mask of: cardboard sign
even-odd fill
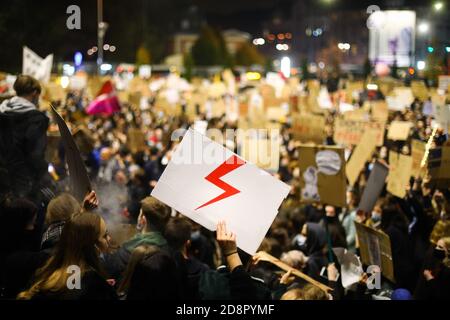
[[[405,87],[395,87],[391,96],[387,96],[386,99],[389,109],[400,111],[405,110],[405,109],[410,107],[414,100],[414,96],[413,96],[411,88]]]
[[[443,147],[431,149],[429,153],[428,160],[428,172],[433,180],[438,183],[438,187],[447,188],[450,186],[450,146],[443,146]]]
[[[450,75],[439,75],[438,78],[438,88],[441,90],[445,91],[449,89],[450,83]]]
[[[412,157],[390,151],[389,154],[389,172],[387,184],[387,191],[396,196],[403,199],[406,194],[406,189],[409,183],[412,167]]]
[[[382,146],[384,139],[385,124],[380,122],[351,121],[337,118],[335,121],[334,134],[334,139],[335,143],[340,145],[347,146],[355,145],[359,144],[363,135],[365,131],[369,130],[373,130],[376,132],[377,140],[377,146]]]
[[[417,98],[422,101],[422,102],[427,100],[429,95],[429,93],[424,81],[420,80],[413,80],[411,83],[411,89],[413,94],[415,98]]]
[[[146,148],[146,138],[144,133],[142,130],[135,128],[129,128],[127,135],[127,145],[131,152],[134,153],[141,151],[144,151]]]
[[[399,141],[403,141],[407,140],[410,132],[410,130],[413,125],[411,122],[401,121],[394,121],[390,124],[387,136],[388,139],[393,140]]]
[[[88,192],[92,191],[90,180],[88,176],[87,171],[77,146],[66,124],[62,118],[52,106],[52,110],[55,120],[58,125],[65,151],[65,155],[69,170],[71,184],[72,194],[77,200],[81,202],[84,198]]]
[[[417,177],[420,175],[421,169],[421,163],[423,158],[425,154],[426,147],[426,143],[415,139],[411,141],[411,147],[412,165],[411,174],[413,177]]]
[[[305,143],[312,142],[318,144],[322,144],[325,138],[325,134],[324,130],[325,126],[325,117],[311,114],[297,114],[292,116],[292,127],[291,131],[294,139]]]
[[[256,165],[260,168],[272,173],[277,173],[279,168],[280,150],[281,138],[279,133],[275,133],[266,138],[266,137],[251,136],[250,134],[246,134],[243,138],[242,144],[241,145],[240,154],[242,158]]]
[[[152,196],[212,231],[216,229],[217,221],[226,220],[228,230],[236,234],[238,247],[252,255],[256,252],[278,212],[280,204],[290,191],[290,187],[254,165],[245,161],[229,150],[193,130],[189,129],[175,152],[153,191]]]
[[[375,121],[386,123],[388,119],[388,107],[386,102],[384,101],[372,101],[371,104],[371,109],[372,119]]]
[[[368,266],[372,265],[379,266],[384,277],[395,283],[395,281],[392,254],[390,239],[388,235],[384,233],[357,222],[355,222],[356,229],[359,245],[360,247],[361,259],[364,265]]]
[[[444,132],[447,133],[449,132],[450,122],[450,104],[446,104],[442,103],[444,104],[436,104],[434,110],[434,116],[436,121],[443,130],[444,128]]]
[[[360,143],[356,147],[352,154],[350,159],[347,164],[346,169],[346,175],[350,185],[353,186],[355,183],[361,171],[364,167],[366,162],[370,159],[372,154],[376,147],[376,131],[368,130],[363,135]]]
[[[317,202],[342,207],[346,205],[346,189],[345,166],[344,149],[336,147],[324,146],[319,146],[301,145],[298,150],[299,154],[299,164],[301,179],[301,200],[304,202]]]
[[[370,213],[374,207],[379,196],[385,184],[385,182],[389,172],[389,168],[383,164],[379,162],[375,162],[362,196],[359,204],[357,209],[366,213]]]
[[[343,113],[343,117],[345,120],[356,121],[367,121],[369,120],[369,116],[367,112],[363,109],[356,109],[358,110],[348,111]]]

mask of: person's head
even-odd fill
[[[37,106],[38,105],[39,97],[41,93],[41,86],[38,80],[30,76],[26,75],[19,75],[16,80],[13,86],[17,96],[24,98],[28,100]]]
[[[304,300],[330,300],[330,296],[324,291],[316,286],[315,286],[311,284],[307,284],[303,289],[303,294]]]
[[[305,300],[304,297],[303,292],[301,289],[295,288],[297,289],[292,289],[285,292],[282,296],[280,300]]]
[[[177,217],[177,218],[170,219],[165,228],[164,236],[168,243],[171,248],[176,251],[180,251],[186,255],[187,255],[187,249],[190,244],[191,238],[192,226],[189,220],[186,218]]]
[[[437,259],[442,261],[443,262],[445,266],[450,268],[450,237],[445,237],[438,240],[436,246],[434,250],[434,255]]]
[[[142,245],[135,248],[131,253],[125,272],[123,273],[122,280],[117,291],[120,294],[126,293],[128,290],[130,284],[131,278],[134,272],[136,265],[141,262],[144,258],[150,257],[161,250],[156,246],[150,245]]]
[[[163,232],[164,229],[170,216],[170,208],[155,198],[150,196],[145,198],[141,201],[141,209],[140,213],[138,217],[138,224],[144,233],[145,232],[154,231]]]
[[[175,262],[171,256],[162,250],[159,250],[150,255],[146,256],[136,264],[135,268],[130,280],[127,297],[128,300],[173,300],[179,298],[179,286],[177,278],[177,271]]]
[[[50,201],[47,208],[46,217],[46,223],[49,224],[66,221],[69,220],[72,215],[81,212],[81,207],[77,200],[71,195],[67,193],[63,193],[58,196]]]
[[[15,198],[10,199],[6,199],[2,204],[0,208],[0,249],[6,252],[10,252],[21,249],[26,249],[22,247],[30,245],[24,242],[24,236],[29,232],[33,232],[35,225],[38,209],[32,202],[24,198]]]
[[[334,206],[328,205],[325,208],[325,213],[327,217],[335,217],[336,215],[336,211]]]
[[[106,252],[109,246],[109,238],[104,220],[97,214],[90,212],[84,212],[73,215],[71,219],[66,223],[54,253],[44,266],[37,271],[35,282],[30,289],[19,294],[18,299],[30,299],[36,294],[40,292],[60,292],[67,289],[67,280],[70,275],[68,267],[76,266],[80,269],[82,276],[87,270],[92,270],[102,274],[99,258],[100,253]]]
[[[322,252],[326,244],[326,232],[324,228],[320,224],[316,223],[306,223],[303,227],[301,234],[306,237],[306,250],[305,254],[310,255],[314,253],[318,253]]]
[[[305,267],[308,260],[308,257],[302,252],[298,250],[291,250],[291,251],[283,253],[281,256],[280,260],[285,263],[289,265],[290,267],[301,270]]]
[[[436,245],[438,241],[442,238],[450,237],[450,220],[438,220],[434,226],[430,236],[430,242]]]

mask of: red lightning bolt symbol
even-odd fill
[[[245,164],[245,161],[234,155],[227,160],[218,167],[207,176],[205,178],[206,180],[215,185],[224,191],[222,194],[195,209],[196,210],[200,209],[207,206],[224,199],[234,195],[240,193],[240,191],[220,179],[223,177],[223,176]]]

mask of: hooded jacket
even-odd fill
[[[39,190],[39,182],[47,172],[48,168],[48,164],[45,160],[45,153],[47,141],[46,134],[49,122],[48,118],[44,113],[39,111],[33,103],[21,97],[15,97],[4,101],[0,106],[0,194],[11,192],[16,195],[25,197],[35,195],[37,190]]]

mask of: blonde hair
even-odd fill
[[[50,201],[47,208],[46,215],[46,220],[45,218],[47,224],[51,224],[56,222],[67,221],[72,215],[81,211],[81,207],[77,200],[71,195],[67,193],[63,193],[58,196]]]
[[[446,251],[446,256],[443,261],[443,264],[448,268],[450,268],[450,236],[448,237],[444,237],[440,239],[440,240],[444,242],[444,244]]]
[[[450,220],[438,220],[434,226],[430,236],[430,242],[436,245],[437,241],[442,238],[450,237]]]
[[[293,289],[286,291],[282,296],[280,300],[305,300],[304,297],[303,293],[301,289]]]

